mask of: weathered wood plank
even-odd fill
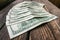
[[[6,16],[8,12],[12,7],[18,3],[22,2],[24,0],[17,0],[13,2],[12,3],[2,10],[0,12],[0,29],[5,22],[6,18]]]
[[[60,0],[48,0],[51,2],[55,5],[60,8]]]
[[[52,5],[49,5],[49,2],[48,4],[45,2],[43,2],[47,4],[47,8],[49,6],[52,6],[48,8],[50,8],[49,12],[51,12],[53,14],[57,15],[59,18],[54,21],[52,21],[48,24],[51,25],[47,27],[52,27],[49,29],[53,29],[50,31],[53,31],[54,37],[55,35],[56,40],[60,40],[59,36],[60,38],[60,25],[59,27],[60,23],[60,20],[59,22],[60,18],[60,9],[57,8],[57,7],[50,3]]]
[[[56,39],[56,40],[60,40],[60,27],[57,23],[57,21],[53,20],[55,21],[52,21],[49,23],[48,24],[49,27],[53,33]]]
[[[6,18],[3,18],[3,16],[6,17],[6,15],[8,12],[10,8],[11,8],[18,3],[24,1],[22,0],[17,0],[12,3],[7,7],[1,11],[0,12],[1,15],[0,16],[1,18],[0,19],[4,19],[2,20],[0,20],[1,21],[4,21],[3,24],[6,22],[3,20],[6,20]],[[5,25],[0,31],[0,40],[10,40],[8,33],[7,28]],[[27,40],[27,37],[28,33],[27,32],[23,34],[11,40]],[[1,22],[1,23],[2,23],[3,22]]]
[[[2,30],[0,30],[0,40],[10,40],[7,30],[7,26],[6,28],[5,24]]]
[[[2,30],[0,30],[0,40],[10,40],[9,34],[8,33],[7,28],[4,24],[4,26]],[[23,34],[17,37],[16,37],[13,39],[11,40],[26,40],[27,38],[27,32]]]
[[[60,25],[59,23],[60,23],[60,21],[59,21],[60,19],[56,20],[58,22],[54,23],[55,21],[54,22],[53,21],[49,23],[43,24],[43,25],[41,25],[36,28],[30,31],[29,35],[28,32],[25,33],[11,40],[28,40],[28,37],[29,37],[29,40],[59,40],[60,38],[59,37],[60,37],[59,26],[54,26],[54,25],[57,25],[56,23],[58,23],[58,25]],[[54,14],[60,17],[59,13],[60,14],[60,10],[57,7],[52,4],[48,0],[33,0],[38,2],[42,2],[45,3],[47,8],[47,7],[49,12],[51,12],[52,14]],[[2,29],[0,30],[0,40],[10,40],[9,36],[7,31],[6,26],[3,27]],[[4,15],[6,15],[7,12],[8,12],[8,10],[9,10],[10,6],[8,6],[6,9],[3,9],[3,11],[1,11],[1,13],[0,13],[2,16],[1,16],[1,20],[3,18],[4,21],[4,18],[3,17]],[[17,1],[9,5],[11,5],[11,7],[18,3],[21,2],[21,0],[18,0]],[[2,13],[4,13],[2,14]],[[5,14],[3,15],[3,14]],[[27,1],[27,0],[26,0]],[[12,4],[13,4],[13,5]],[[6,10],[7,10],[7,11]],[[56,11],[57,10],[57,11]],[[6,12],[5,11],[6,11]],[[6,34],[6,35],[5,34]]]
[[[43,25],[43,26],[38,26],[38,28],[34,29],[30,32],[30,37],[29,37],[29,40],[60,40],[59,36],[60,37],[60,31],[59,31],[60,30],[59,28],[59,23],[60,21],[59,20],[56,20],[49,23]],[[59,13],[60,14],[60,9],[57,8],[57,7],[52,4],[48,0],[33,0],[33,1],[41,2],[43,3],[46,4],[46,7],[47,7],[48,11],[51,13],[58,16],[58,17],[60,17]],[[57,10],[57,11],[56,10]],[[56,22],[55,22],[56,21]],[[49,24],[49,25],[48,24]],[[50,28],[51,27],[51,28]],[[51,30],[52,29],[52,30]]]
[[[28,33],[27,32],[23,34],[18,36],[19,37],[15,37],[14,39],[11,40],[27,40],[28,37],[27,36]]]
[[[39,26],[38,27],[30,32],[30,40],[55,40],[55,39],[51,31],[47,25],[45,24]]]

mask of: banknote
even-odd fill
[[[7,25],[8,31],[11,39],[17,36],[22,34],[23,33],[24,33],[40,25],[43,23],[48,22],[58,17],[55,17],[57,16],[52,15],[49,17],[39,18],[35,18],[22,22],[15,24],[11,25]]]
[[[57,16],[53,15],[46,11],[43,7],[45,4],[40,3],[32,1],[25,1],[16,5],[9,11],[7,16],[6,17],[6,24],[10,38],[11,39],[18,36],[19,35],[20,35],[38,26],[42,24],[47,22],[52,21],[52,20],[57,18]]]
[[[28,5],[29,7],[28,8],[24,7],[19,8],[21,7],[20,6],[18,7],[13,7],[15,8],[11,9],[10,14],[10,22],[12,23],[16,23],[28,20],[34,17],[42,17],[47,16],[47,12],[46,14],[45,11],[39,10],[40,7],[41,10],[41,7],[34,3],[31,3],[31,7],[30,5]],[[35,4],[34,6],[32,5]],[[26,6],[25,4],[24,6]],[[43,10],[43,7],[42,8]],[[41,15],[41,13],[42,13],[42,14]],[[39,14],[40,14],[40,15],[39,16]],[[30,18],[30,16],[31,16],[31,17]]]
[[[14,20],[10,19],[10,21],[12,24],[24,21],[34,18],[34,16],[30,15],[28,15],[28,16],[17,19]]]
[[[25,18],[27,20],[33,18],[33,16],[38,17],[42,17],[49,16],[49,14],[45,11],[41,11],[44,10],[42,6],[42,9],[40,7],[36,8],[35,7],[37,6],[31,8],[31,5],[30,8],[24,8],[26,7],[21,8],[17,8],[17,7],[11,10],[10,14],[10,18],[11,20],[9,21],[13,22],[20,21],[22,22],[23,19],[25,22]],[[31,15],[34,15],[30,17],[27,17]],[[40,8],[41,10],[37,9]],[[34,9],[34,8],[35,8],[35,9]]]

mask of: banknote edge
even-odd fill
[[[55,17],[47,21],[42,22],[37,24],[36,25],[31,27],[32,28],[29,28],[17,34],[12,36],[10,32],[9,33],[9,29],[8,31],[10,38],[11,39],[12,39],[28,31],[38,26],[39,25],[43,24],[44,23],[49,22],[59,17],[56,16]],[[7,27],[7,29],[8,29],[8,28]]]

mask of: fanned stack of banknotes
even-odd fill
[[[45,23],[57,18],[57,16],[53,15],[46,11],[43,7],[45,4],[36,2],[34,1],[25,1],[16,5],[11,9],[10,10],[8,13],[8,15],[6,17],[6,24],[10,38],[12,39],[13,38],[26,32],[42,24],[43,23]]]

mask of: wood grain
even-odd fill
[[[25,0],[17,0],[15,1],[8,6],[2,10],[0,12],[0,21],[2,24],[3,25],[0,25],[1,26],[3,26],[4,25],[4,26],[0,31],[0,40],[10,40],[10,38],[8,34],[7,27],[3,24],[5,23],[6,17],[6,16],[8,12],[12,7],[18,3],[22,2],[23,1]],[[27,32],[23,34],[11,40],[27,40],[27,37],[28,33]],[[3,19],[3,20],[2,21],[2,19]],[[3,22],[4,23],[2,23],[2,22]]]
[[[0,30],[0,40],[10,40],[7,29],[5,25],[4,26],[2,30]]]
[[[12,2],[12,3],[2,10],[0,12],[0,29],[5,22],[6,18],[6,16],[8,12],[12,7],[18,3],[22,2],[24,0],[19,0]]]
[[[60,28],[58,23],[59,19],[58,21],[59,18],[46,24],[41,25],[43,26],[37,26],[39,27],[35,29],[30,32],[30,38],[29,36],[30,40],[60,40],[59,36],[60,38],[60,33],[59,29],[60,31],[59,27]],[[32,0],[34,1],[41,2],[45,4],[47,8],[50,13],[58,16],[59,17],[60,17],[59,13],[60,15],[60,10],[55,6],[52,4],[47,0]]]
[[[60,8],[60,0],[48,0],[51,2],[55,5]]]
[[[48,26],[46,25],[48,24],[44,24],[39,26],[37,26],[39,27],[35,29],[30,32],[30,40],[55,40],[55,38],[52,33]]]
[[[48,10],[46,11],[48,11],[52,14],[57,15],[59,18],[50,22],[43,24],[25,33],[11,40],[60,40],[59,36],[60,38],[60,9],[59,9],[54,5],[47,0],[32,0],[30,1],[35,1],[40,2],[45,4]],[[8,6],[2,10],[0,12],[0,23],[2,23],[1,27],[2,26],[4,26],[0,31],[0,40],[10,40],[7,29],[5,23],[4,25],[6,18],[6,14],[8,13],[9,9],[10,9],[15,5],[20,2],[24,1],[28,1],[26,0],[17,0],[15,1]],[[27,0],[29,1],[31,0]]]

